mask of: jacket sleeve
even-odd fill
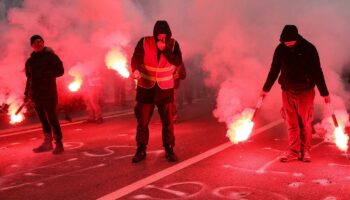
[[[26,84],[24,94],[27,98],[28,94],[28,91],[30,87],[30,81],[31,75],[29,71],[29,68],[27,62],[29,61],[27,61],[25,65],[25,70],[26,80]]]
[[[50,66],[49,70],[46,71],[44,76],[53,78],[62,76],[64,73],[64,69],[63,64],[59,57],[55,54],[54,53],[50,53]]]
[[[268,74],[267,79],[263,87],[263,91],[268,92],[270,91],[273,85],[277,79],[280,72],[281,68],[279,60],[279,48],[277,47],[274,53],[273,58],[273,59],[270,70]]]
[[[141,38],[137,44],[134,51],[131,61],[131,65],[132,71],[133,73],[135,70],[139,70],[143,63],[144,55],[143,40],[145,39]]]
[[[187,74],[186,73],[186,69],[184,63],[183,63],[178,67],[179,73],[179,79],[183,80],[184,79],[185,79]]]
[[[328,96],[329,94],[325,81],[324,76],[320,63],[320,61],[318,53],[315,47],[313,45],[310,51],[310,55],[309,66],[311,66],[311,69],[309,73],[310,78],[314,81],[319,91],[321,96]]]
[[[180,66],[181,65],[183,61],[182,58],[182,54],[180,48],[180,47],[177,41],[175,41],[174,48],[172,51],[167,45],[166,47],[162,52],[163,54],[170,63],[176,66]]]

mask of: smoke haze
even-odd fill
[[[229,123],[234,115],[246,108],[254,106],[267,76],[275,48],[278,44],[281,31],[285,24],[295,24],[298,28],[301,35],[315,45],[319,53],[325,77],[332,99],[335,108],[344,110],[349,104],[349,92],[344,91],[340,76],[345,65],[350,59],[348,54],[350,27],[349,1],[312,0],[308,1],[299,0],[293,1],[268,0],[260,1],[220,0],[216,1],[208,0],[179,0],[175,1],[167,0],[158,1],[138,0],[105,0],[101,1],[89,0],[49,0],[45,1],[25,0],[21,8],[14,8],[9,11],[6,21],[0,22],[0,32],[2,36],[0,40],[0,82],[3,101],[5,90],[21,99],[25,84],[25,77],[23,71],[25,59],[30,55],[29,39],[32,34],[39,34],[43,36],[47,45],[53,48],[63,61],[66,72],[63,79],[71,79],[68,72],[72,68],[82,74],[91,74],[95,69],[104,65],[104,58],[111,48],[120,49],[130,58],[137,41],[143,36],[152,34],[154,22],[159,19],[167,20],[172,30],[174,38],[178,40],[185,60],[189,62],[199,57],[198,66],[185,65],[187,68],[194,67],[200,67],[206,74],[205,84],[217,91],[216,108],[213,112],[219,121]],[[281,101],[279,85],[276,83],[264,103],[261,114],[267,113],[266,118],[277,118]],[[324,105],[318,94],[316,101],[319,105]]]

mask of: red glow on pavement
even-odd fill
[[[118,72],[122,77],[127,78],[130,76],[130,73],[127,68],[127,59],[120,51],[116,50],[112,50],[107,53],[105,60],[106,65],[108,69],[112,69]]]
[[[235,116],[233,122],[229,125],[228,130],[226,136],[229,137],[230,141],[236,144],[240,142],[246,141],[249,137],[250,136],[254,126],[254,122],[251,120],[254,113],[254,109],[245,109],[243,112],[238,115]]]

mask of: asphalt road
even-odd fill
[[[25,199],[45,200],[108,199],[233,199],[237,200],[254,199],[264,200],[277,199],[306,199],[331,200],[350,199],[350,162],[346,154],[341,153],[333,144],[325,143],[321,138],[313,138],[312,163],[305,163],[298,161],[287,163],[280,163],[278,159],[287,146],[287,136],[283,122],[279,119],[272,121],[257,121],[253,136],[247,142],[233,145],[225,136],[226,129],[224,125],[212,117],[213,104],[205,100],[201,100],[180,110],[179,119],[175,126],[176,142],[175,151],[180,159],[178,163],[169,163],[165,160],[161,142],[161,125],[156,111],[150,126],[151,132],[146,161],[136,164],[130,163],[135,150],[135,119],[131,110],[110,116],[101,125],[76,122],[63,127],[65,152],[61,155],[53,155],[49,153],[33,154],[31,149],[41,143],[41,130],[28,130],[24,132],[16,132],[0,137],[0,200]]]

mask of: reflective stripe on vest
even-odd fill
[[[161,89],[169,89],[174,87],[174,82],[173,75],[175,68],[172,64],[168,62],[164,55],[162,53],[158,62],[157,55],[157,45],[155,40],[153,36],[149,36],[144,38],[143,46],[144,48],[144,65],[139,69],[141,76],[138,82],[138,86],[149,89],[153,87],[156,82]],[[169,43],[167,43],[172,45],[167,47],[174,49],[175,39],[170,39]]]

